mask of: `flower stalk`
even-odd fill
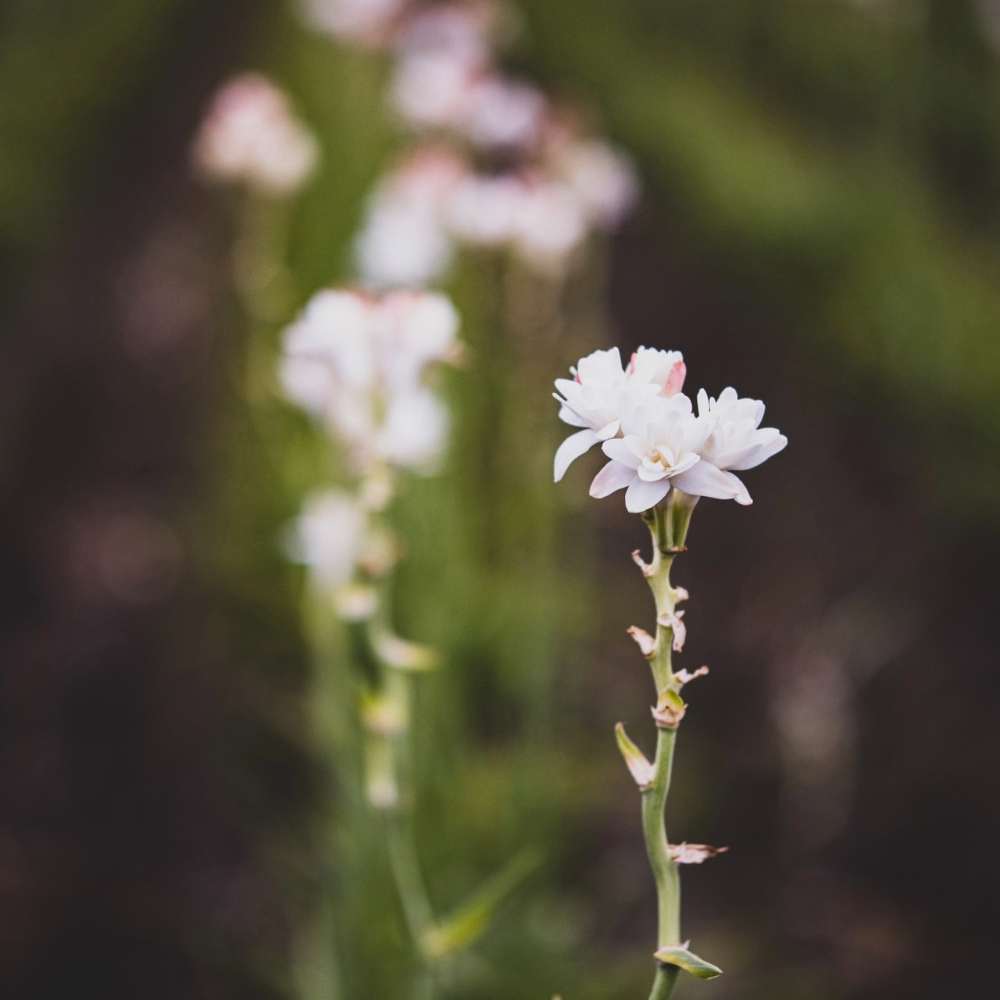
[[[652,711],[657,727],[657,747],[652,765],[626,736],[620,723],[616,730],[620,750],[642,794],[642,828],[657,893],[658,922],[655,978],[649,1000],[670,1000],[681,968],[703,978],[711,978],[721,971],[690,953],[681,938],[679,864],[685,861],[700,861],[718,851],[696,844],[683,851],[670,845],[667,834],[666,813],[678,729],[687,708],[680,693],[684,684],[708,671],[704,667],[693,674],[673,671],[672,654],[683,647],[685,632],[677,604],[688,597],[686,591],[673,585],[669,575],[676,555],[684,551],[688,528],[696,499],[674,490],[667,501],[642,514],[651,532],[653,547],[652,563],[646,564],[637,552],[632,555],[650,585],[656,607],[657,628],[655,638],[637,627],[629,630],[651,666],[657,699]]]

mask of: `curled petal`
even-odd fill
[[[590,496],[597,498],[603,498],[616,491],[630,486],[635,479],[635,474],[634,470],[615,461],[610,461],[602,469],[594,479],[590,488]]]
[[[739,471],[754,468],[784,449],[789,440],[775,428],[764,428],[756,432],[756,439],[752,454],[738,455],[729,463],[729,468]]]
[[[556,482],[560,481],[571,463],[591,448],[598,440],[596,434],[591,429],[585,429],[571,435],[563,441],[556,453],[554,461],[554,478]]]
[[[731,473],[720,470],[710,463],[703,460],[673,479],[677,488],[690,495],[722,499],[733,499],[745,506],[753,502],[741,480]]]
[[[669,492],[671,484],[669,479],[663,479],[656,482],[645,482],[636,477],[629,486],[626,493],[626,509],[631,513],[640,513],[657,505]]]

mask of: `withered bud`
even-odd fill
[[[686,704],[677,692],[672,689],[668,689],[660,695],[656,705],[651,710],[657,727],[665,729],[676,729],[680,724],[686,712]]]
[[[654,566],[645,562],[641,557],[640,551],[638,549],[632,552],[632,559],[640,569],[644,576],[648,578],[654,575],[655,571]]]
[[[652,657],[656,651],[656,641],[649,633],[640,628],[633,626],[628,629],[628,634],[632,637],[639,647],[644,657],[648,659]]]
[[[680,670],[674,674],[674,680],[678,685],[683,686],[695,679],[709,674],[709,667],[703,665],[691,674],[685,669]]]
[[[685,842],[677,845],[669,845],[669,853],[672,861],[676,864],[701,864],[707,859],[728,851],[728,847],[716,847],[699,844],[689,844]]]
[[[657,619],[657,624],[662,627],[672,629],[673,637],[672,647],[674,652],[681,652],[683,648],[686,638],[686,627],[681,619],[682,619],[685,613],[684,611],[676,611],[672,613],[660,615]]]

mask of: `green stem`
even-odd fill
[[[680,909],[681,893],[678,867],[670,857],[665,814],[671,778],[677,733],[677,728],[658,728],[653,782],[642,794],[642,822],[647,851],[657,890],[658,912],[657,949],[681,944]],[[687,498],[676,499],[672,493],[669,503],[644,516],[652,536],[654,552],[648,581],[655,600],[657,617],[656,647],[651,664],[658,699],[666,692],[679,693],[680,687],[674,678],[672,663],[673,628],[659,620],[674,614],[678,595],[670,580],[670,571],[675,556],[683,547],[693,507]],[[677,967],[658,964],[650,1000],[669,1000],[674,991],[679,971]]]

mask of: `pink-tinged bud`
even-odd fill
[[[676,864],[701,864],[707,859],[729,851],[727,847],[715,847],[699,844],[689,844],[685,842],[677,845],[669,845],[669,853],[672,861]]]
[[[652,565],[645,562],[641,557],[640,551],[638,549],[632,552],[632,559],[640,569],[645,577],[649,578],[655,574],[655,567]]]
[[[674,674],[675,683],[683,687],[683,686],[700,677],[709,675],[709,668],[706,666],[702,666],[690,674],[685,668]]]
[[[643,629],[634,626],[627,629],[628,633],[638,645],[643,655],[648,659],[654,655],[656,650],[656,643],[653,637]]]
[[[633,352],[631,356],[629,364],[627,370],[627,375],[631,376],[635,374],[636,368],[637,356],[637,352]]]
[[[672,367],[664,384],[663,391],[663,395],[669,397],[673,396],[682,390],[686,376],[686,366],[684,361],[678,361]]]
[[[651,709],[654,720],[658,728],[665,729],[674,729],[678,728],[686,713],[686,704],[677,692],[672,689],[667,689],[661,695],[656,705]]]

